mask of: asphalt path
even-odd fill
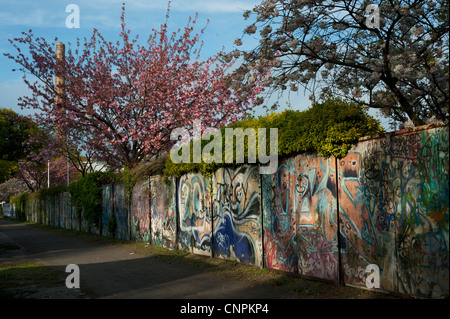
[[[352,309],[356,306],[372,311],[378,316],[379,305],[372,302],[360,304],[351,303],[347,300],[338,299],[310,300],[304,301],[302,297],[283,285],[263,285],[233,278],[229,275],[218,272],[209,272],[200,268],[169,261],[156,257],[133,252],[130,246],[108,244],[65,233],[0,218],[0,264],[30,261],[50,267],[63,274],[60,287],[44,287],[32,296],[33,299],[58,299],[58,309],[63,309],[64,315],[81,316],[98,314],[104,316],[125,317],[136,315],[135,311],[170,318],[183,318],[187,316],[197,318],[229,318],[236,317],[281,318],[313,308],[324,314],[338,314],[343,306]],[[40,308],[35,306],[28,307],[22,302],[8,305],[18,314],[36,314],[37,309],[45,310],[45,316],[53,316],[60,318],[62,310],[54,311],[49,307]],[[70,289],[65,286],[66,268],[70,264],[78,265],[80,272],[80,289]],[[385,304],[391,311],[397,309],[401,315],[407,312],[413,314],[422,306],[418,300],[411,300],[414,304]],[[97,307],[89,302],[77,305],[61,303],[62,299],[111,299],[113,304],[103,304]],[[131,299],[141,299],[145,304],[129,304]],[[127,299],[127,304],[117,303],[116,299]],[[0,299],[2,310],[8,304]]]
[[[289,299],[295,297],[287,288],[255,284],[232,278],[228,275],[170,262],[159,258],[132,252],[129,247],[117,245],[101,243],[79,237],[52,231],[48,229],[26,225],[22,223],[8,220],[0,219],[0,247],[16,246],[17,249],[0,249],[0,263],[18,260],[30,260],[45,266],[49,266],[64,272],[69,264],[77,264],[80,271],[80,292],[86,291],[86,298],[155,299]],[[71,293],[63,281],[60,289],[55,291],[49,298],[67,298]]]

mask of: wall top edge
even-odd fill
[[[388,132],[382,133],[378,135],[366,136],[359,138],[359,142],[377,139],[381,139],[383,138],[404,135],[414,134],[419,132],[433,129],[438,128],[442,128],[447,127],[449,126],[443,123],[432,123],[430,124],[416,127],[403,129],[395,131]]]

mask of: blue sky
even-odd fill
[[[10,108],[21,114],[35,113],[17,108],[17,98],[30,93],[23,82],[21,73],[11,71],[18,67],[14,62],[2,55],[6,52],[14,53],[14,49],[8,41],[8,39],[20,36],[21,32],[32,29],[35,35],[46,38],[51,44],[57,36],[59,41],[66,43],[76,43],[76,38],[91,37],[93,28],[97,28],[106,39],[113,41],[117,39],[120,31],[120,17],[123,0],[44,0],[40,1],[32,0],[0,0],[0,107]],[[244,20],[243,15],[244,10],[253,8],[261,0],[172,0],[169,27],[172,30],[185,26],[189,17],[194,17],[198,13],[198,31],[210,20],[209,24],[202,38],[204,40],[203,55],[208,56],[213,55],[225,47],[225,51],[232,51],[235,47],[233,43],[235,39],[242,36],[244,28],[251,23]],[[125,0],[126,6],[126,22],[133,34],[139,34],[141,39],[146,39],[153,28],[157,28],[164,22],[168,0]],[[80,11],[80,28],[66,28],[66,18],[71,14],[65,10],[68,4],[74,4],[78,6]],[[290,97],[290,102],[294,105],[293,109],[306,109],[310,104],[309,99],[301,93]],[[258,43],[249,40],[241,49],[250,49]],[[266,104],[271,105],[274,101],[270,101]],[[284,100],[281,105],[287,105]]]
[[[119,38],[120,28],[120,19],[122,3],[126,2],[126,22],[133,35],[137,34],[145,41],[153,28],[158,28],[166,19],[168,0],[11,0],[0,0],[0,107],[10,108],[20,114],[32,114],[34,111],[20,109],[17,105],[17,98],[30,94],[22,78],[22,73],[11,70],[18,67],[13,61],[4,56],[5,52],[15,53],[15,50],[7,40],[20,36],[22,32],[32,29],[35,35],[46,38],[51,44],[56,36],[63,43],[76,43],[77,38],[83,39],[88,38],[92,35],[93,28],[97,28],[107,40],[115,41]],[[198,12],[198,31],[205,26],[209,18],[210,22],[202,39],[205,43],[202,52],[205,57],[213,55],[224,47],[227,52],[235,49],[234,40],[241,37],[244,29],[252,22],[244,20],[243,13],[259,4],[263,0],[171,0],[171,14],[168,25],[171,32],[185,26],[189,17],[194,17]],[[306,110],[311,104],[308,93],[304,94],[303,89],[289,94],[278,100],[281,110],[286,108],[286,102],[290,103],[292,110]],[[66,19],[71,13],[66,11],[66,7],[70,4],[76,4],[80,11],[80,28],[67,28]],[[240,49],[250,50],[257,45],[257,40],[247,37]],[[278,97],[274,96],[271,100],[266,101],[265,105],[271,106]],[[256,115],[262,114],[261,108],[258,107]],[[387,119],[382,119],[382,124],[387,125]],[[368,112],[377,118],[375,111]]]

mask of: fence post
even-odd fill
[[[175,230],[175,250],[178,250],[179,244],[179,227],[180,220],[179,205],[178,201],[179,193],[178,195],[179,189],[180,177],[174,177],[175,181],[175,221],[176,225]]]
[[[336,185],[335,189],[336,195],[336,204],[337,232],[337,237],[338,259],[338,281],[340,285],[344,285],[344,279],[342,266],[341,255],[341,249],[342,245],[341,240],[340,214],[339,197],[339,179],[338,160],[336,156],[335,159],[335,177]]]
[[[209,185],[208,185],[210,192],[210,213],[211,227],[211,231],[210,250],[211,248],[210,257],[213,258],[214,258],[214,213],[213,208],[214,210],[213,199],[214,190],[213,183],[213,175],[209,176]]]
[[[264,234],[264,211],[263,206],[264,200],[263,200],[262,175],[260,172],[260,165],[258,162],[258,167],[259,183],[259,187],[260,207],[260,226],[261,232],[260,230],[261,238],[261,268],[265,268],[265,244],[264,239],[265,241]]]
[[[152,245],[153,245],[153,238],[152,219],[152,190],[151,175],[148,175],[147,181],[148,183],[148,210],[149,230],[149,244]]]

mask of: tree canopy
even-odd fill
[[[120,40],[115,42],[108,41],[94,28],[91,39],[85,39],[83,45],[78,38],[75,48],[71,44],[63,59],[56,59],[55,44],[34,35],[31,30],[10,41],[17,51],[16,56],[7,52],[6,56],[14,60],[26,76],[25,81],[32,92],[31,96],[24,96],[19,103],[24,107],[40,110],[35,120],[47,127],[54,127],[60,139],[66,141],[68,150],[75,147],[82,152],[88,152],[97,159],[107,161],[111,167],[126,166],[132,168],[141,162],[161,155],[168,151],[175,142],[170,140],[171,131],[177,127],[190,127],[193,119],[197,118],[210,127],[219,127],[243,118],[255,104],[257,95],[262,91],[261,78],[246,86],[232,78],[229,71],[235,61],[222,61],[223,51],[205,60],[199,59],[203,44],[200,40],[204,28],[198,33],[194,33],[197,17],[188,21],[185,27],[171,33],[168,26],[170,7],[167,11],[166,22],[152,32],[144,44],[140,44],[137,36],[133,38],[125,22],[125,4],[122,9]],[[55,83],[54,76],[63,77],[63,85]]]
[[[24,144],[28,139],[32,131],[37,129],[36,123],[24,116],[18,114],[11,109],[0,108],[0,184],[13,177],[17,176],[18,166],[18,161],[25,158],[27,154]]]
[[[255,140],[256,150],[260,147],[260,140],[258,136],[258,129],[276,128],[278,140],[277,156],[281,159],[304,153],[328,157],[333,156],[340,158],[345,157],[352,146],[356,144],[361,137],[375,135],[382,133],[383,129],[380,124],[379,120],[373,118],[360,106],[356,103],[337,98],[330,97],[313,103],[311,107],[303,111],[288,109],[279,113],[274,112],[257,117],[250,116],[245,119],[222,128],[217,136],[221,139],[222,148],[226,150],[226,130],[231,129],[235,130],[240,128],[244,131],[249,128],[255,130]],[[220,167],[234,167],[239,165],[236,160],[237,156],[236,147],[243,147],[244,163],[249,163],[249,136],[238,141],[237,137],[232,140],[233,157],[229,162],[226,157],[232,155],[222,152],[220,161],[205,162],[203,157],[201,162],[197,163],[193,161],[193,151],[190,152],[190,163],[174,163],[171,156],[166,159],[164,171],[166,175],[180,176],[190,172],[198,172],[210,174]],[[203,155],[208,144],[215,142],[208,135],[200,141]],[[267,132],[265,150],[269,149],[272,142],[269,131]],[[194,143],[199,143],[198,139],[190,142],[189,148],[194,149]],[[256,162],[259,162],[259,151],[256,151]],[[178,152],[185,151],[180,148]],[[214,149],[212,153],[218,150]]]
[[[245,29],[243,37],[236,40],[236,45],[241,45],[249,37],[259,38],[259,45],[252,50],[239,52],[245,61],[235,73],[237,78],[247,81],[259,74],[271,71],[273,75],[265,84],[273,89],[269,92],[287,90],[294,91],[303,88],[311,93],[312,98],[329,94],[351,99],[369,108],[377,109],[380,114],[398,122],[412,121],[416,125],[421,125],[433,117],[448,123],[449,115],[449,29],[449,0],[400,0],[378,1],[376,5],[369,1],[350,0],[338,1],[308,0],[266,0],[243,15],[252,23]]]

